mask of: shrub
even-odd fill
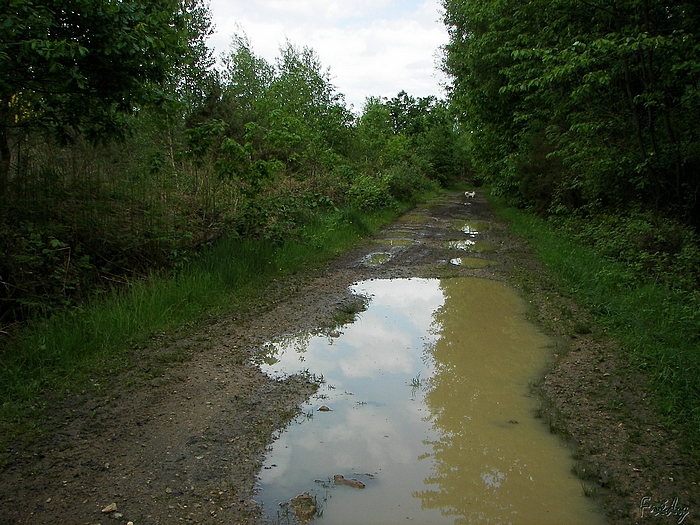
[[[582,217],[578,216],[549,220],[563,226],[580,241],[593,247],[597,252],[606,257],[623,263],[636,279],[658,282],[664,282],[676,289],[700,289],[700,250],[697,236],[691,228],[675,220],[657,216],[647,211],[632,211],[630,212]]]
[[[346,201],[350,206],[363,211],[375,210],[390,205],[393,201],[389,188],[389,177],[381,175],[377,176],[363,175],[359,175],[355,180],[346,193]]]
[[[418,196],[424,192],[437,189],[438,184],[434,181],[429,180],[416,166],[403,163],[389,169],[387,174],[389,191],[391,196],[398,201],[409,202],[415,202]]]

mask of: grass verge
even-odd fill
[[[595,317],[597,324],[622,344],[621,350],[631,366],[643,371],[648,378],[656,409],[669,429],[680,437],[681,442],[697,462],[700,458],[700,297],[696,290],[674,289],[667,284],[641,279],[626,265],[595,252],[591,247],[582,245],[544,220],[523,211],[507,207],[503,202],[493,198],[491,203],[495,212],[505,220],[514,232],[529,242],[536,255],[556,276],[564,293],[589,310]]]
[[[346,209],[314,217],[290,241],[276,245],[261,239],[230,238],[203,252],[177,273],[153,274],[148,280],[133,282],[128,288],[97,297],[78,309],[59,313],[48,319],[38,319],[28,324],[0,353],[0,444],[37,428],[43,394],[47,392],[64,393],[83,388],[88,379],[108,375],[129,366],[129,351],[154,334],[173,331],[183,325],[194,324],[208,316],[230,313],[245,307],[246,303],[260,295],[270,281],[301,270],[313,268],[353,246],[408,209],[408,204],[369,213]]]

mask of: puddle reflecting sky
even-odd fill
[[[280,504],[305,491],[315,495],[323,511],[321,523],[405,523],[407,519],[422,523],[602,523],[591,502],[583,496],[580,482],[569,472],[572,464],[568,450],[532,414],[538,403],[529,396],[528,381],[536,379],[546,362],[549,341],[523,320],[523,304],[514,291],[503,284],[483,279],[464,278],[445,280],[375,280],[357,284],[352,290],[371,297],[370,306],[355,323],[344,327],[337,339],[319,336],[296,338],[271,345],[264,370],[274,376],[306,369],[327,381],[305,409],[308,416],[291,425],[275,443],[261,471],[259,496],[269,517],[276,516]],[[360,479],[367,485],[364,490],[328,483],[337,474]],[[332,411],[317,411],[324,404]]]

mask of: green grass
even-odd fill
[[[565,233],[546,222],[525,212],[507,207],[496,199],[492,200],[493,209],[507,221],[512,231],[527,240],[538,257],[556,276],[563,291],[595,315],[597,325],[615,337],[623,345],[621,350],[631,366],[643,371],[648,378],[655,407],[666,425],[675,433],[680,433],[682,441],[696,460],[700,459],[700,296],[696,290],[682,290],[648,279],[642,279],[626,265],[597,253],[590,247],[581,245]]]
[[[145,281],[135,281],[128,288],[98,297],[76,310],[62,312],[48,319],[39,319],[28,324],[0,354],[0,432],[8,439],[26,431],[27,425],[35,426],[43,394],[50,391],[59,394],[84,389],[91,379],[104,377],[130,366],[129,357],[132,350],[155,334],[173,332],[183,326],[194,326],[207,316],[224,314],[247,308],[246,304],[256,299],[271,281],[301,270],[311,268],[352,247],[405,210],[396,208],[371,213],[343,210],[316,217],[303,227],[296,237],[282,245],[275,245],[262,240],[235,238],[225,239],[199,256],[176,274],[155,274]]]

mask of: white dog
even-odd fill
[[[476,194],[476,192],[472,191],[467,191],[466,193],[465,191],[465,196],[467,199],[471,199],[475,198]]]

